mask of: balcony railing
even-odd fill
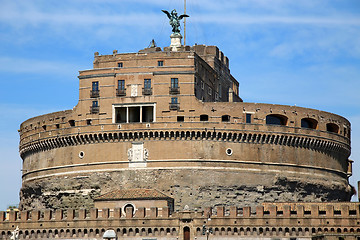
[[[172,110],[179,110],[180,106],[179,108],[179,103],[169,103],[169,109]]]
[[[179,94],[180,92],[180,88],[178,87],[170,87],[169,89],[169,93],[172,94]]]
[[[126,88],[122,89],[116,89],[116,95],[119,96],[126,96]]]
[[[152,88],[143,88],[142,91],[143,95],[152,95]]]
[[[99,113],[99,106],[90,106],[90,112],[91,114],[95,114]]]
[[[99,92],[101,91],[97,90],[91,90],[90,92],[90,96],[91,98],[95,98],[99,97],[100,93]]]

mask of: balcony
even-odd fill
[[[179,103],[169,103],[169,109],[172,110],[179,110],[180,108]]]
[[[101,91],[97,90],[91,90],[90,92],[90,96],[91,98],[95,98],[99,97],[100,94],[98,93]]]
[[[145,95],[152,95],[152,88],[143,88],[142,90],[142,94]]]
[[[126,88],[122,89],[116,89],[116,96],[126,96]]]
[[[91,114],[95,114],[99,113],[99,106],[90,106],[90,112]]]
[[[170,87],[169,89],[169,93],[172,94],[179,94],[180,92],[180,88],[178,87]]]

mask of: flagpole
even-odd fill
[[[186,16],[184,19],[184,46],[186,46]],[[184,14],[186,14],[186,0],[184,0]]]

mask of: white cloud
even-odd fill
[[[49,74],[65,75],[67,76],[71,73],[76,73],[80,67],[74,63],[68,63],[51,61],[35,59],[10,57],[0,57],[0,72],[16,73]]]
[[[299,8],[306,6],[300,3],[290,5],[289,1],[281,1],[269,4],[268,1],[251,1],[251,5],[248,1],[231,1],[220,4],[216,1],[207,1],[203,4],[197,2],[189,4],[196,6],[195,9],[189,9],[189,11],[198,11],[195,16],[191,16],[191,21],[202,23],[233,24],[239,25],[254,24],[299,24],[329,26],[360,25],[360,19],[358,16],[344,15],[333,15],[330,14],[323,16],[303,14],[294,14],[287,11],[277,12],[276,9],[290,9],[295,6]],[[138,11],[113,12],[111,8],[107,8],[103,6],[100,9],[87,6],[82,11],[76,10],[77,4],[74,9],[64,4],[59,6],[59,8],[41,9],[35,4],[29,3],[25,4],[15,1],[15,3],[7,3],[2,6],[5,10],[0,15],[0,21],[6,24],[21,26],[44,24],[49,24],[78,26],[97,25],[101,24],[139,26],[149,26],[161,22],[164,17],[159,8],[158,13],[147,8],[139,8]],[[137,5],[132,1],[127,1],[127,3],[122,3],[120,9],[129,9]],[[252,6],[251,10],[257,13],[249,15],[241,8]],[[167,7],[161,1],[151,3],[163,7]],[[138,0],[139,4],[149,2]],[[259,6],[262,8],[257,10],[254,6]],[[264,11],[269,9],[273,11]],[[203,8],[208,10],[207,12]],[[248,11],[249,9],[243,9]]]

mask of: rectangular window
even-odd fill
[[[99,82],[98,81],[94,81],[93,83],[92,81],[92,91],[98,91],[99,89]]]
[[[204,89],[204,85],[205,85],[203,81],[201,81],[201,89]]]
[[[154,107],[152,106],[143,106],[142,109],[142,122],[153,122],[153,117],[154,115],[153,110],[154,112]]]
[[[126,96],[125,80],[118,80],[118,85],[116,91],[116,95],[119,96]]]
[[[118,80],[118,89],[120,90],[124,90],[125,88],[125,80]]]
[[[119,62],[118,65],[119,68],[122,68],[123,67],[123,63],[121,62]]]
[[[179,108],[178,98],[176,97],[172,97],[171,100],[169,108],[170,106],[170,110],[178,110]]]
[[[127,121],[127,108],[123,107],[120,107],[115,109],[115,122],[118,123],[126,123]]]
[[[92,103],[92,107],[98,107],[98,101],[93,101]]]
[[[154,112],[155,105],[145,104],[147,105],[130,105],[114,106],[114,114],[113,119],[114,123],[124,123],[145,122],[154,122],[155,119]]]
[[[212,93],[212,90],[209,86],[208,91],[208,93],[211,97]]]
[[[128,122],[140,122],[140,109],[141,111],[140,107],[128,107]]]
[[[90,92],[90,96],[91,98],[95,98],[99,97],[99,83],[98,81],[94,81],[93,83],[92,81],[92,90]]]
[[[178,88],[178,78],[171,78],[171,88]]]
[[[151,79],[144,79],[144,89],[151,89]]]
[[[247,112],[246,117],[246,123],[251,123],[251,114],[248,114]]]
[[[178,98],[176,97],[172,97],[171,100],[172,105],[173,104],[177,104],[178,102]]]
[[[164,62],[162,61],[158,61],[158,66],[163,66]]]

